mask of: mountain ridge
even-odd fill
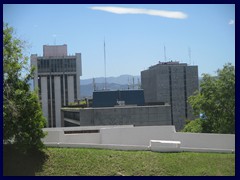
[[[123,85],[126,84],[132,84],[133,82],[133,77],[136,85],[139,79],[139,83],[141,80],[140,76],[138,75],[133,75],[123,74],[125,75],[121,75],[116,77],[111,76],[106,78],[107,83],[114,83]],[[105,82],[105,78],[103,77],[96,77],[96,78],[80,79],[80,85],[84,85],[91,84],[93,83],[93,79],[95,79],[95,83],[103,83]]]

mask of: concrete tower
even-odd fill
[[[71,102],[80,99],[80,76],[82,75],[81,54],[76,52],[75,56],[67,56],[67,45],[43,45],[43,56],[37,56],[37,54],[31,54],[31,65],[35,66],[34,83],[34,87],[39,89],[39,97],[42,107],[43,113],[47,120],[47,127],[61,127],[61,116],[60,111],[61,107],[67,105]]]
[[[190,106],[187,102],[188,97],[192,95],[198,88],[198,66],[189,66],[185,63],[173,62],[159,62],[159,64],[152,66],[147,70],[141,71],[141,77],[142,87],[144,91],[145,102],[150,104],[163,103],[168,103],[171,107],[171,117],[172,125],[175,125],[176,129],[180,130],[184,127],[185,123],[185,119],[195,119],[195,117]]]

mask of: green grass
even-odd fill
[[[212,176],[235,176],[235,154],[211,153],[191,153],[187,152],[175,153],[162,153],[146,151],[121,151],[97,149],[73,148],[48,148],[45,152],[47,156],[40,169],[39,166],[35,171],[35,175],[41,176],[56,175],[97,176],[173,176],[203,176],[207,175]]]

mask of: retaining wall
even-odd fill
[[[130,125],[128,126],[97,126],[85,127],[63,128],[46,128],[43,130],[48,132],[48,135],[42,140],[47,146],[70,147],[82,147],[105,148],[109,149],[130,150],[149,150],[150,140],[177,141],[181,141],[180,150],[183,151],[212,152],[235,152],[235,135],[231,134],[217,134],[195,133],[180,133],[176,132],[174,126],[148,126],[134,127]],[[98,132],[92,133],[77,133],[82,130],[99,130]],[[75,133],[67,134],[66,131],[79,131]]]

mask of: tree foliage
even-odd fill
[[[45,119],[43,116],[39,101],[36,92],[31,92],[28,82],[32,78],[34,69],[28,70],[28,64],[27,66],[28,58],[22,54],[24,46],[24,42],[14,36],[14,32],[12,27],[10,27],[6,24],[4,24],[3,33],[3,89],[3,131],[4,143],[11,144],[15,144],[24,149],[40,149],[44,147],[41,140],[44,136],[42,129],[45,125]],[[27,72],[25,76],[26,77],[22,77],[22,73],[23,71]]]
[[[199,133],[203,132],[202,123],[203,125],[203,120],[199,118],[198,119],[192,120],[187,121],[185,126],[183,130],[181,131],[184,132]]]
[[[235,67],[229,63],[224,65],[223,69],[217,70],[217,77],[210,76],[209,74],[203,74],[202,82],[200,85],[200,91],[196,92],[193,96],[190,96],[188,100],[191,105],[193,109],[195,114],[198,115],[201,113],[205,115],[205,119],[201,120],[202,132],[215,133],[235,133]],[[200,121],[195,122],[192,122],[192,126],[197,124],[198,126]]]

